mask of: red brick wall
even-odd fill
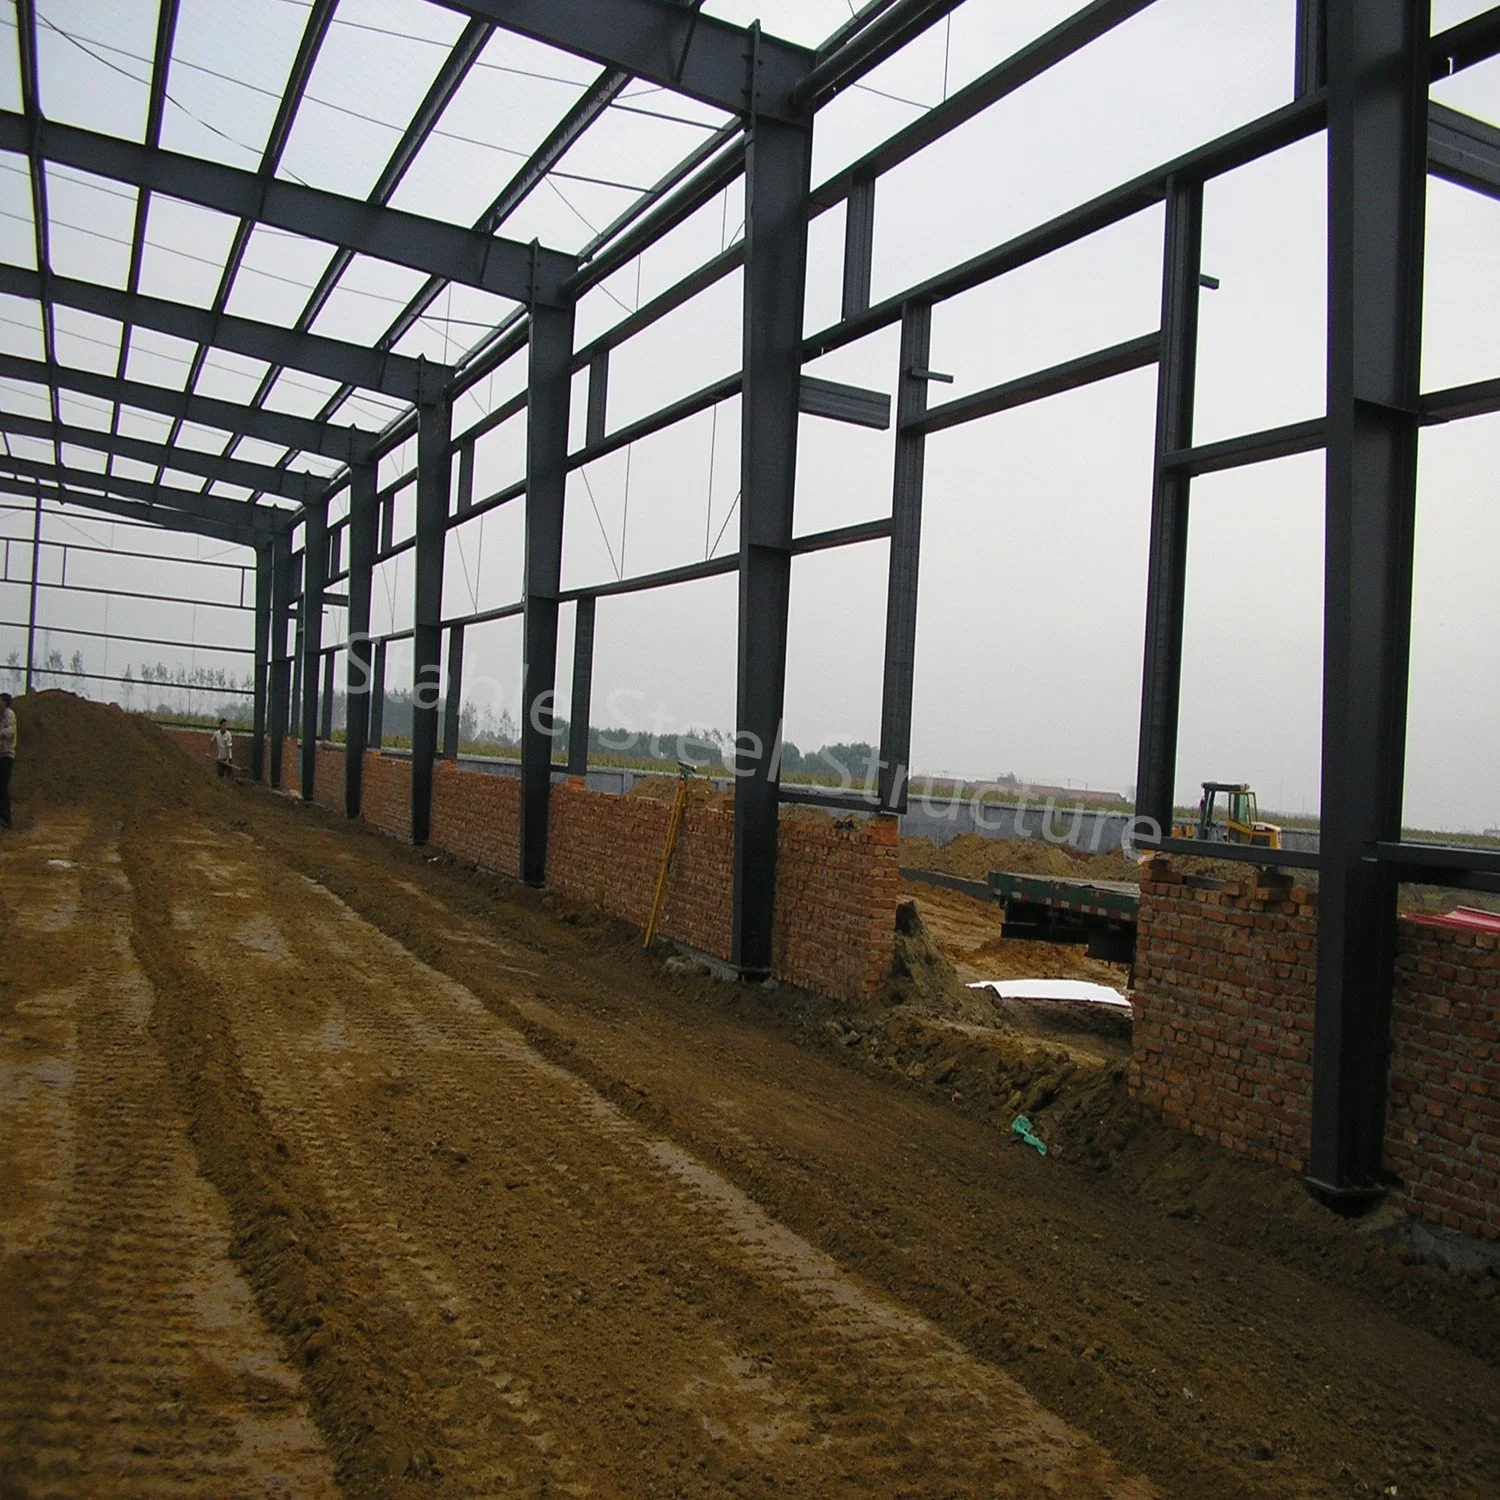
[[[514,877],[519,872],[519,780],[513,777],[460,770],[452,761],[442,760],[435,765],[431,813],[430,844],[478,866]],[[367,769],[372,757],[366,756]]]
[[[1494,935],[1459,931],[1408,918],[1400,923],[1385,1164],[1402,1178],[1407,1207],[1462,1233],[1500,1240],[1500,945]]]
[[[342,747],[319,742],[315,749],[313,800],[328,810],[343,814],[345,808],[345,778],[346,756]]]
[[[361,789],[361,813],[364,820],[383,831],[409,841],[411,834],[411,768],[409,759],[385,756],[376,752],[367,752],[363,759]]]
[[[1317,909],[1315,895],[1299,888],[1256,888],[1250,883],[1187,885],[1164,859],[1144,867],[1137,951],[1132,1093],[1182,1128],[1244,1153],[1304,1171],[1309,1141]],[[1467,1234],[1500,1239],[1500,944],[1490,935],[1458,931],[1407,917],[1399,923],[1385,1166],[1403,1180],[1393,1200],[1412,1212]]]

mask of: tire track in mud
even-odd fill
[[[146,937],[154,967],[214,999],[212,1023],[232,1036],[233,1064],[254,1095],[266,1151],[281,1150],[318,1207],[295,1221],[309,1252],[339,1268],[325,1290],[380,1323],[379,1336],[348,1356],[398,1364],[402,1381],[370,1400],[405,1410],[368,1412],[366,1438],[394,1424],[425,1435],[396,1488],[436,1471],[444,1493],[830,1493],[1146,1495],[1150,1493],[993,1367],[975,1359],[922,1318],[867,1290],[706,1167],[625,1116],[579,1078],[543,1057],[461,985],[431,969],[322,889],[269,865],[251,844],[198,824],[134,846],[131,868],[155,915]],[[351,1385],[319,1387],[324,1427],[363,1474],[346,1411]],[[494,962],[512,967],[517,954],[499,944]]]
[[[229,1222],[222,1203],[198,1173],[183,1119],[166,1105],[167,1073],[147,1028],[154,997],[128,946],[130,894],[112,837],[100,835],[83,814],[54,817],[0,855],[10,920],[7,970],[16,994],[0,1024],[0,1138],[6,1190],[0,1197],[0,1312],[9,1347],[0,1364],[0,1493],[43,1496],[333,1496],[332,1474],[296,1376],[281,1360],[226,1252]]]

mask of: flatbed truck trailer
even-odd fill
[[[1030,875],[996,871],[987,876],[991,898],[1005,907],[1003,936],[1086,945],[1089,956],[1113,962],[1133,964],[1139,904],[1139,884],[1068,877]]]

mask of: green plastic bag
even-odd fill
[[[1032,1147],[1041,1155],[1047,1155],[1047,1144],[1034,1134],[1031,1122],[1025,1115],[1019,1115],[1013,1120],[1011,1128],[1013,1134]]]

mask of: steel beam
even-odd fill
[[[369,636],[374,563],[378,531],[377,468],[373,462],[351,468],[348,523],[349,552],[348,593],[349,598],[346,715],[345,813],[350,819],[360,816],[362,801],[362,772],[364,752],[368,742],[371,707],[372,668]]]
[[[284,738],[289,725],[291,660],[288,644],[288,633],[290,625],[291,567],[290,539],[286,535],[272,538],[272,572],[269,705],[270,731],[270,785],[278,790],[282,783],[282,761]]]
[[[256,222],[522,302],[532,297],[551,299],[578,264],[572,255],[510,240],[275,177],[266,180],[257,173],[48,120],[31,120],[19,113],[0,111],[0,150],[24,152],[30,139],[43,160]]]
[[[879,802],[883,810],[904,812],[909,774],[920,547],[926,437],[922,419],[927,407],[931,321],[931,306],[924,303],[909,304],[903,316],[898,381],[898,432],[895,449],[879,758]]]
[[[930,408],[912,419],[915,429],[926,435],[1075,389],[1156,363],[1160,345],[1160,333],[1153,333]]]
[[[1169,466],[1167,457],[1191,445],[1195,394],[1203,208],[1202,183],[1191,180],[1172,184],[1166,206],[1154,465],[1146,594],[1146,620],[1136,798],[1136,816],[1154,819],[1164,835],[1171,832],[1177,753],[1191,478],[1189,471]]]
[[[867,311],[871,301],[876,191],[876,179],[873,174],[851,179],[846,200],[846,211],[841,314],[845,320]]]
[[[779,817],[779,768],[783,717],[801,372],[811,146],[810,131],[766,117],[753,121],[747,147],[740,520],[732,960],[745,978],[763,978],[771,972]]]
[[[792,101],[792,92],[810,71],[814,55],[806,49],[752,29],[747,31],[673,0],[595,0],[559,5],[553,0],[441,0],[449,8],[485,20],[738,115],[757,110],[764,115],[793,120],[807,119],[806,107]]]
[[[438,705],[441,689],[443,568],[451,484],[451,408],[445,400],[420,407],[417,443],[411,764],[411,836],[414,844],[425,845],[430,835],[432,785],[438,737]]]
[[[139,294],[133,295],[103,285],[56,276],[43,279],[37,272],[0,264],[0,292],[27,299],[65,305],[123,323],[148,328],[208,347],[213,347],[375,391],[406,401],[416,401],[441,389],[452,375],[447,367],[314,334],[304,333]]]
[[[1327,0],[1297,0],[1295,21],[1296,29],[1294,56],[1294,94],[1298,97],[1312,93],[1325,86],[1327,81]]]
[[[319,739],[324,742],[331,741],[334,729],[334,707],[337,654],[336,649],[329,649],[323,653],[321,668],[321,693]]]
[[[1429,50],[1429,77],[1434,80],[1449,76],[1500,54],[1500,5],[1496,5],[1432,38]]]
[[[0,411],[0,431],[79,447],[208,478],[304,503],[323,494],[327,487],[327,479],[304,471],[292,471],[186,448],[168,446],[97,429],[72,426]]]
[[[887,430],[890,425],[890,398],[882,392],[804,375],[801,379],[799,390],[799,409],[801,413],[877,430]]]
[[[577,599],[576,607],[572,686],[569,723],[568,772],[571,777],[586,777],[588,768],[595,616],[595,600],[592,595]]]
[[[265,739],[268,715],[267,693],[268,689],[273,559],[271,540],[259,542],[256,548],[254,637],[253,642],[253,714],[252,777],[258,783],[265,777]]]
[[[1394,873],[1371,857],[1377,843],[1400,839],[1404,771],[1416,478],[1426,169],[1429,6],[1421,0],[1329,0],[1328,211],[1328,317],[1324,660],[1319,918],[1309,1183],[1327,1202],[1355,1208],[1381,1192],[1397,887]]]
[[[252,547],[269,533],[253,531],[250,527],[217,522],[135,500],[72,490],[63,485],[15,479],[0,473],[0,491],[32,500],[39,496],[63,506],[70,506],[182,533],[203,536],[237,545]]]
[[[530,326],[523,634],[523,673],[521,741],[520,878],[535,886],[545,882],[553,746],[557,635],[566,477],[574,323],[573,310],[533,309]]]
[[[1165,453],[1160,460],[1163,469],[1193,476],[1264,462],[1274,459],[1319,450],[1324,446],[1326,423],[1321,417],[1307,421]]]
[[[1429,106],[1428,135],[1428,168],[1433,175],[1493,198],[1500,198],[1500,128],[1432,101]]]
[[[301,717],[299,738],[301,795],[304,802],[313,800],[317,747],[322,634],[327,563],[327,503],[309,505],[304,514],[303,574],[300,607],[301,626],[300,657]]]
[[[77,470],[13,456],[0,455],[0,470],[10,470],[14,475],[49,482],[69,491],[77,503],[84,503],[83,497],[94,487],[110,493],[106,496],[136,501],[148,511],[163,513],[159,524],[172,525],[178,517],[213,523],[248,535],[268,535],[290,526],[291,513],[211,495],[82,470]]]
[[[68,390],[241,436],[254,437],[270,443],[350,463],[363,460],[374,437],[353,426],[341,426],[262,408],[247,407],[195,394],[61,366],[51,366],[12,355],[0,354],[0,376],[56,390]]]
[[[895,0],[879,14],[828,51],[819,53],[814,67],[793,91],[793,101],[809,105],[822,105],[902,49],[956,8],[962,0]]]

